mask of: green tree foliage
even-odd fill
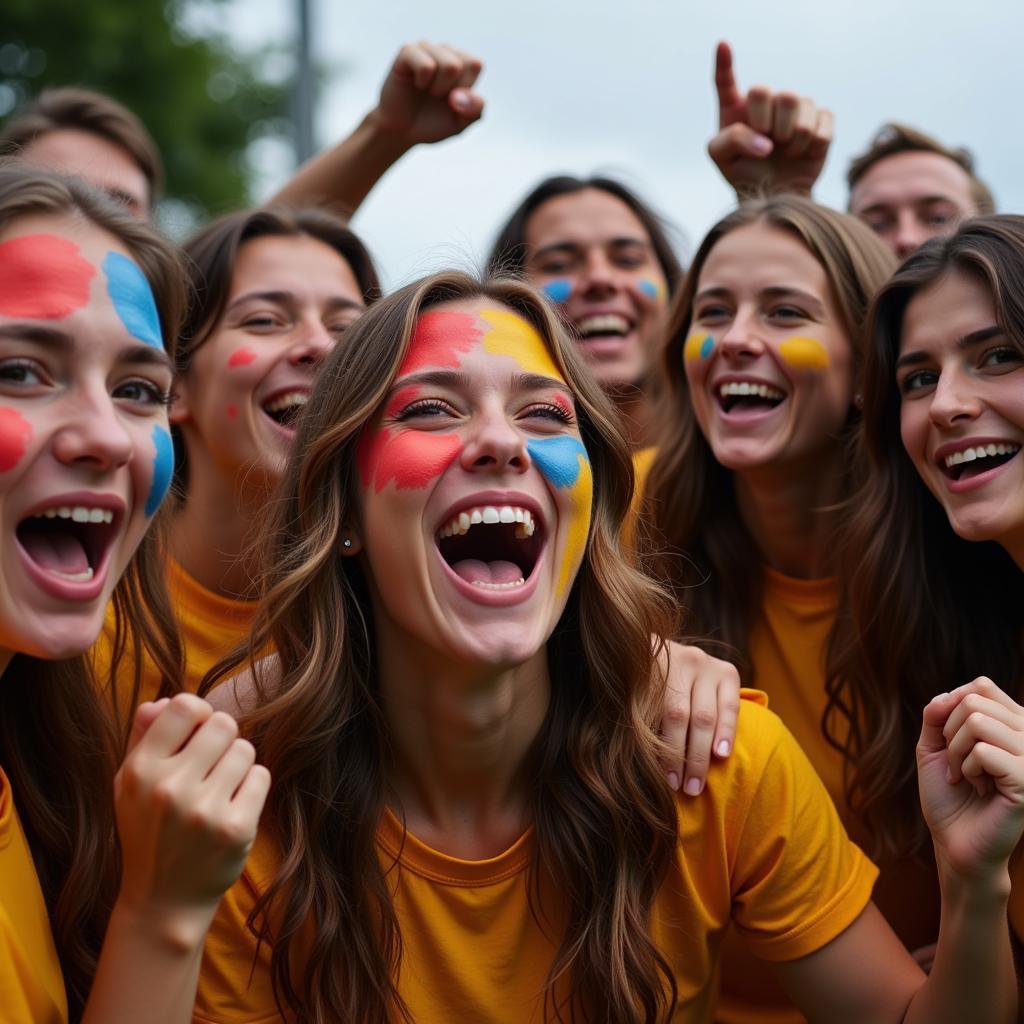
[[[0,116],[46,87],[77,84],[104,92],[125,104],[142,119],[158,144],[167,171],[165,194],[200,218],[244,205],[250,200],[244,152],[253,141],[268,136],[286,136],[287,85],[268,74],[268,52],[240,55],[230,42],[230,24],[217,33],[199,37],[186,30],[187,17],[201,6],[204,24],[210,22],[211,7],[222,23],[230,10],[220,0],[3,0],[0,12]]]

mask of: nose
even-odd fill
[[[463,468],[472,472],[491,472],[498,476],[504,473],[522,474],[530,467],[530,460],[526,445],[526,436],[509,419],[503,408],[479,412],[471,424],[469,434],[460,456]]]
[[[104,387],[101,393],[83,395],[69,408],[66,422],[54,438],[54,454],[59,461],[68,466],[83,466],[99,472],[111,470],[126,464],[132,456],[134,448],[133,440],[122,420],[122,414]]]
[[[323,361],[336,343],[336,337],[329,331],[318,317],[311,317],[298,325],[294,342],[289,352],[289,361],[295,365],[317,365]]]
[[[902,209],[899,213],[895,233],[893,237],[893,245],[898,256],[904,258],[913,252],[932,235],[921,223],[915,211],[911,209]]]
[[[619,288],[619,281],[618,272],[603,251],[595,249],[590,251],[582,267],[580,285],[581,292],[591,298],[599,299],[614,293]]]
[[[753,310],[747,311],[740,309],[724,333],[720,335],[718,347],[724,358],[731,359],[756,358],[765,352],[765,344],[757,327],[756,314]]]
[[[940,374],[931,398],[929,414],[933,422],[940,427],[949,427],[961,422],[972,420],[980,414],[981,404],[970,387],[968,379],[962,374],[952,370],[948,370]]]

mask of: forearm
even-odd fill
[[[267,205],[280,204],[295,206],[314,205],[324,207],[347,219],[353,214],[374,186],[387,171],[410,147],[406,141],[383,129],[372,110],[348,137],[333,147],[313,157],[300,167],[283,188],[269,200]]]
[[[944,879],[942,887],[942,915],[938,944],[932,969],[926,981],[916,994],[905,1017],[905,1024],[954,1024],[968,1020],[980,1024],[1010,1024],[1017,1020],[1018,991],[1007,918],[1007,904],[1010,886],[1008,874],[987,885],[965,887],[962,881]]]
[[[180,912],[163,919],[158,914],[128,908],[119,901],[111,916],[92,989],[81,1024],[138,1024],[141,1020],[151,1024],[186,1024],[191,1021],[205,937],[213,913]]]

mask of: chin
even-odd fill
[[[546,638],[540,635],[532,636],[530,628],[510,623],[503,623],[489,629],[474,628],[473,635],[454,638],[451,651],[457,659],[468,665],[474,664],[484,668],[503,670],[513,668],[530,660],[543,648]]]

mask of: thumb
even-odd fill
[[[477,120],[482,114],[484,106],[484,100],[482,96],[469,88],[459,87],[450,91],[448,98],[449,106],[458,117],[468,123]]]
[[[726,166],[738,159],[746,158],[763,159],[771,153],[774,147],[771,139],[757,132],[748,125],[737,122],[719,131],[708,143],[708,153],[718,167]]]
[[[166,697],[154,702],[144,702],[137,708],[127,746],[126,755],[134,749],[159,715],[169,702],[169,698]]]
[[[918,747],[919,755],[930,755],[946,750],[947,744],[943,729],[950,715],[962,699],[959,693],[943,693],[933,698],[924,708],[922,726]]]

